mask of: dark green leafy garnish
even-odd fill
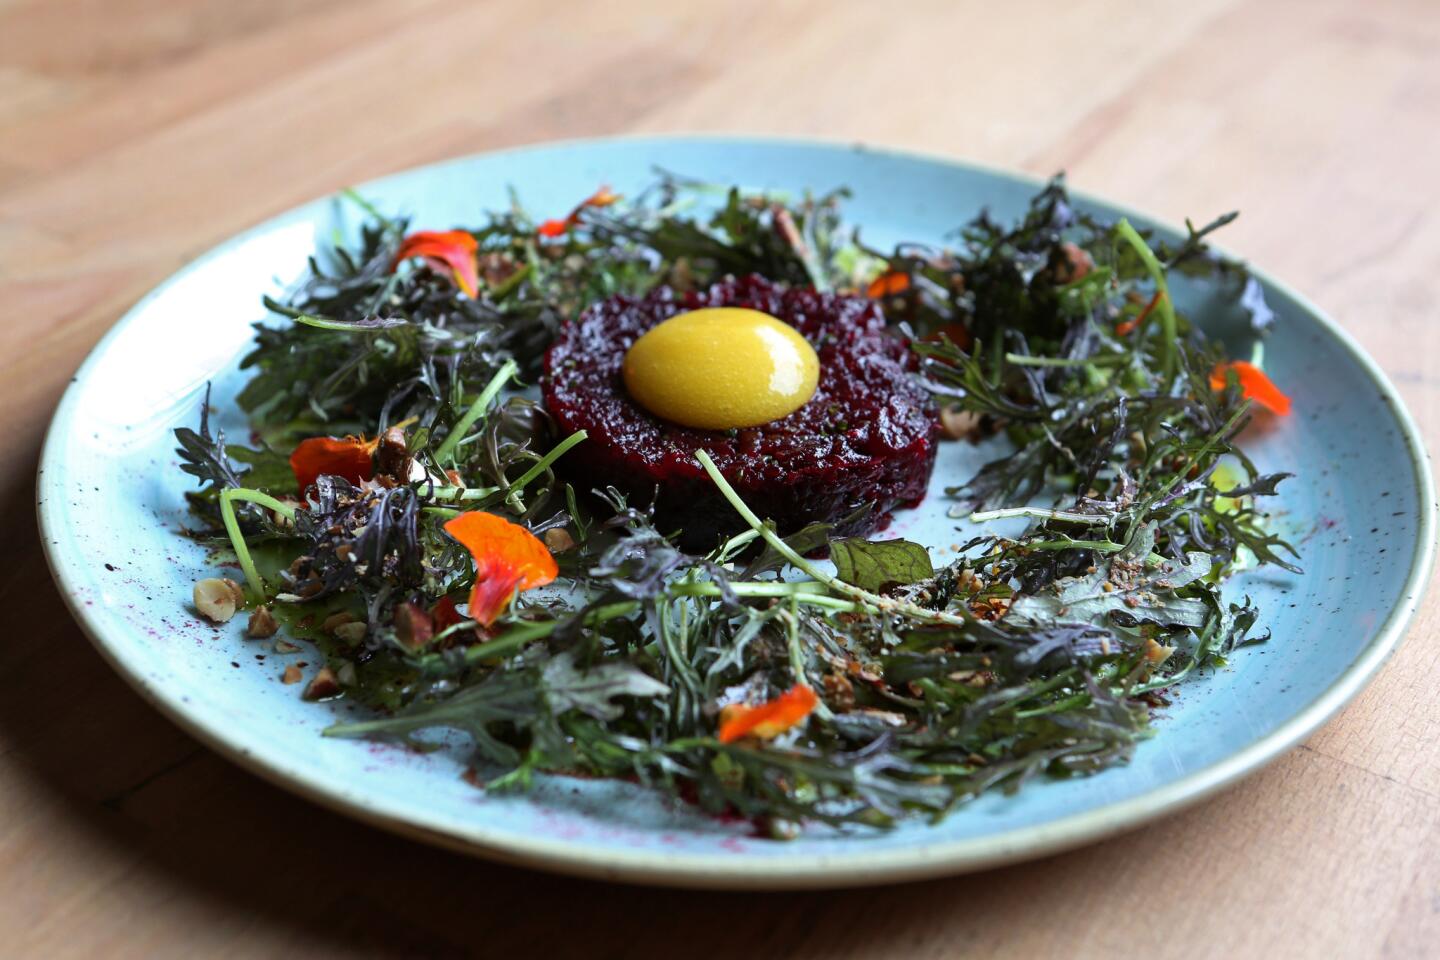
[[[1251,642],[1259,611],[1221,586],[1234,570],[1259,563],[1294,571],[1295,551],[1271,530],[1261,505],[1287,475],[1261,475],[1235,442],[1248,423],[1258,368],[1234,363],[1172,304],[1168,281],[1179,273],[1238,304],[1258,336],[1273,319],[1257,283],[1204,245],[1224,216],[1170,248],[1135,228],[1077,212],[1056,179],[1013,226],[982,215],[959,231],[955,245],[866,249],[839,219],[843,191],[797,201],[666,178],[628,203],[603,190],[560,219],[537,222],[517,204],[467,232],[416,239],[405,222],[374,214],[355,244],[326,251],[258,333],[239,401],[262,445],[228,447],[203,408],[198,430],[177,430],[181,468],[205,485],[192,499],[198,518],[235,548],[254,602],[272,603],[298,635],[321,643],[344,694],[376,709],[372,717],[331,727],[329,736],[385,738],[424,747],[439,727],[468,734],[489,789],[524,789],[538,772],[628,777],[691,799],[706,811],[740,813],[780,837],[809,822],[883,827],[910,813],[939,817],[994,786],[1013,791],[1035,776],[1089,774],[1130,758],[1166,688]],[[556,479],[555,464],[585,435],[555,436],[542,410],[511,390],[517,378],[532,377],[556,328],[592,301],[667,285],[681,291],[740,274],[879,297],[899,336],[910,337],[922,379],[971,435],[1004,434],[1011,450],[970,476],[945,477],[957,520],[1011,523],[1008,535],[982,533],[939,570],[922,544],[837,537],[821,524],[782,537],[744,504],[702,451],[696,457],[749,528],[701,555],[686,552],[647,513],[610,490],[575,490]],[[299,440],[322,435],[343,455],[303,492],[287,468]],[[477,509],[504,518],[505,549],[452,540],[443,525]],[[507,613],[460,611],[480,587],[508,574],[522,585]],[[527,590],[518,563],[538,549],[550,571]]]

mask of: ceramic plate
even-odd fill
[[[464,743],[425,756],[395,747],[322,738],[318,732],[352,707],[303,703],[297,687],[279,683],[284,658],[243,637],[239,620],[219,630],[199,621],[188,604],[194,580],[213,573],[204,551],[180,536],[189,478],[176,469],[172,428],[195,423],[204,384],[213,380],[218,410],[230,411],[243,378],[237,368],[265,293],[278,293],[298,279],[317,244],[357,228],[354,209],[328,198],[311,203],[233,238],[174,275],[131,309],[93,351],[59,405],[44,451],[38,492],[42,535],[58,586],[97,648],[133,686],[198,739],[270,780],[350,815],[440,844],[498,860],[587,875],[679,885],[753,887],[857,885],[971,870],[1078,845],[1173,812],[1257,768],[1309,735],[1362,687],[1402,637],[1431,562],[1434,495],[1415,427],[1385,377],[1336,324],[1284,285],[1260,275],[1278,319],[1266,346],[1267,368],[1294,398],[1296,414],[1251,431],[1244,444],[1263,471],[1288,470],[1281,525],[1303,554],[1304,576],[1265,571],[1243,574],[1232,590],[1255,597],[1274,640],[1239,652],[1231,667],[1186,682],[1129,765],[1085,779],[1034,783],[1015,795],[989,794],[936,826],[917,821],[883,833],[811,832],[792,842],[766,841],[634,785],[551,777],[526,796],[490,796],[463,781]],[[411,214],[416,227],[448,228],[504,206],[511,186],[541,216],[564,210],[603,182],[629,193],[651,180],[653,168],[756,188],[853,188],[846,216],[878,247],[902,239],[938,241],[986,207],[1003,219],[1018,214],[1039,185],[1030,179],[947,161],[841,145],[732,139],[611,139],[548,145],[471,157],[400,174],[360,188],[380,208]],[[892,533],[926,542],[944,559],[968,534],[946,511],[942,486],[959,481],[993,452],[947,443],[931,494],[919,510],[898,512]],[[1178,284],[1175,299],[1238,355],[1249,356],[1237,312]],[[1154,225],[1153,219],[1082,197],[1083,208]],[[221,422],[232,437],[248,435],[242,421]]]

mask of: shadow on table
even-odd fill
[[[493,865],[420,845],[359,824],[277,789],[205,750],[154,711],[110,670],[70,618],[43,561],[35,522],[32,480],[0,493],[0,532],[12,560],[0,578],[0,599],[11,612],[12,629],[0,649],[0,773],[34,819],[19,827],[36,847],[73,860],[52,872],[76,884],[107,875],[119,878],[87,898],[74,917],[36,917],[37,924],[74,922],[79,910],[155,914],[143,928],[216,922],[265,948],[280,945],[426,956],[670,957],[753,957],[904,953],[939,923],[954,931],[958,914],[980,917],[997,897],[1062,895],[1061,887],[1083,884],[1084,871],[1052,868],[1074,857],[1057,858],[1041,869],[1016,867],[972,877],[863,891],[807,893],[691,892],[602,884]]]

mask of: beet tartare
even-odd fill
[[[711,548],[718,536],[743,528],[743,522],[708,479],[692,453],[703,448],[753,511],[789,532],[813,521],[841,521],[869,502],[876,507],[845,533],[858,534],[873,528],[887,509],[922,498],[936,457],[937,413],[928,393],[910,375],[911,355],[903,342],[886,332],[884,316],[870,299],[777,286],[758,276],[723,281],[705,290],[681,294],[663,287],[642,298],[616,296],[593,305],[563,329],[544,358],[543,401],[563,434],[583,429],[589,436],[561,462],[566,474],[584,490],[614,486],[639,506],[654,503],[658,525],[665,531],[684,530],[683,542],[690,548]],[[820,357],[820,380],[812,398],[792,414],[758,427],[730,430],[691,429],[658,419],[627,394],[621,373],[626,352],[643,333],[679,313],[709,307],[742,307],[764,312],[794,327]]]

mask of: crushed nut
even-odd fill
[[[551,553],[562,553],[574,547],[575,541],[572,535],[564,527],[556,527],[544,532],[542,538],[545,545]]]
[[[774,840],[783,841],[794,840],[801,834],[802,826],[798,821],[772,816],[766,816],[757,819],[756,828],[764,835]]]
[[[383,476],[402,481],[409,479],[412,465],[412,459],[408,450],[404,430],[397,426],[392,426],[380,437],[375,454],[375,471],[377,476]]]
[[[252,612],[247,623],[247,635],[252,638],[260,639],[267,638],[275,635],[279,628],[279,624],[267,606],[261,605]]]
[[[669,286],[680,292],[689,292],[695,288],[695,279],[693,267],[689,258],[683,256],[676,259],[670,271]]]
[[[306,700],[320,700],[338,695],[341,691],[341,686],[335,673],[327,666],[320,669],[307,686],[303,695]]]
[[[367,624],[363,622],[350,622],[335,627],[332,632],[337,639],[349,645],[357,644],[364,639],[368,630]]]
[[[1011,600],[997,597],[986,600],[976,601],[970,605],[972,613],[979,619],[990,621],[998,620],[1008,612]]]
[[[1089,274],[1094,269],[1094,261],[1087,251],[1072,242],[1066,241],[1061,246],[1061,250],[1064,257],[1064,262],[1056,267],[1055,274],[1056,283],[1065,284],[1076,282]]]
[[[477,265],[478,271],[488,287],[493,288],[501,286],[522,267],[514,258],[503,253],[492,252],[477,256]]]
[[[1146,659],[1151,664],[1158,665],[1166,661],[1174,652],[1174,647],[1160,645],[1154,638],[1148,638],[1144,647],[1143,652]]]
[[[832,673],[824,676],[823,683],[827,702],[837,711],[846,712],[855,706],[855,695],[853,685],[847,676],[842,674]]]
[[[771,212],[774,229],[784,242],[804,258],[808,253],[808,248],[795,220],[789,210],[777,204],[773,206]]]
[[[329,633],[334,633],[339,627],[356,622],[356,617],[352,614],[346,611],[342,611],[330,615],[322,622],[321,627],[322,631]]]
[[[237,609],[244,604],[244,592],[235,581],[225,578],[205,578],[195,583],[193,590],[193,603],[198,612],[213,623],[224,623],[232,619]]]
[[[291,654],[301,651],[300,646],[283,638],[279,638],[275,641],[273,649],[277,654]]]
[[[973,412],[964,410],[955,405],[949,405],[941,409],[939,420],[943,437],[951,440],[974,439],[979,432],[981,417]]]
[[[291,685],[300,682],[303,676],[301,669],[293,663],[286,666],[281,679],[284,684]]]
[[[846,665],[846,670],[849,675],[871,684],[879,684],[883,682],[883,665],[876,663],[862,663],[856,660],[849,660]]]
[[[866,707],[855,712],[890,726],[897,727],[905,727],[909,722],[905,715],[898,712]]]
[[[288,528],[293,526],[293,521],[289,515],[271,509],[270,513],[273,521],[277,527]],[[292,510],[301,506],[301,502],[293,497],[278,497],[281,503],[291,508]]]

